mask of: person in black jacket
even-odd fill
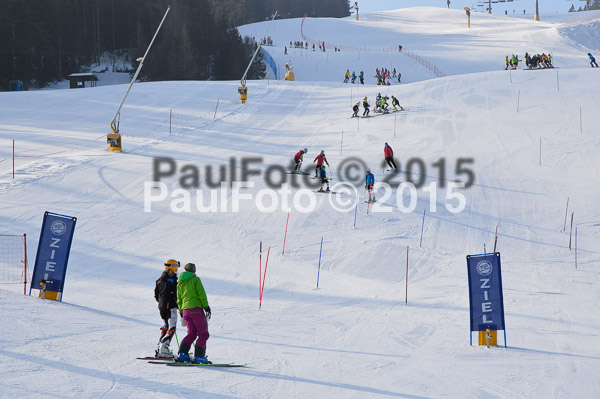
[[[180,263],[173,259],[169,259],[164,263],[165,269],[160,277],[156,282],[154,293],[155,298],[158,303],[159,312],[163,323],[157,349],[155,351],[155,357],[175,357],[169,347],[169,346],[176,329],[178,309],[177,302],[177,273]]]

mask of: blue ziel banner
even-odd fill
[[[264,62],[269,66],[273,74],[273,79],[278,79],[277,70],[277,65],[276,63],[268,51],[261,47],[261,49],[263,57]]]
[[[470,313],[470,319],[471,331],[484,331],[488,328],[491,330],[504,330],[504,313],[501,271],[500,252],[467,256],[468,277],[469,281]]]
[[[42,289],[40,283],[44,281],[48,281],[47,290],[62,293],[71,244],[77,218],[48,212],[45,212],[40,236],[30,290],[31,295],[31,289]]]

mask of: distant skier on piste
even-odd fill
[[[196,267],[194,263],[189,263],[184,266],[185,271],[180,275],[178,281],[177,300],[180,313],[187,327],[187,334],[180,344],[178,356],[175,361],[193,363],[212,364],[206,357],[206,343],[209,337],[208,326],[207,322],[211,317],[211,309],[208,303],[206,293],[200,278],[196,276]],[[195,340],[195,351],[192,359],[188,353]]]
[[[354,84],[355,84],[357,76],[355,72],[356,71],[353,71],[351,77],[351,83]]]
[[[394,153],[392,148],[386,141],[384,148],[384,154],[385,160],[390,167],[390,168],[397,171],[397,167],[393,158]]]
[[[358,102],[353,106],[353,110],[354,112],[352,116],[353,117],[358,117],[359,107],[359,102]]]
[[[360,71],[359,76],[360,84],[364,84],[364,72],[362,71]]]
[[[367,100],[367,99],[366,95],[363,100],[363,105],[364,111],[362,116],[364,117],[368,117],[369,115],[370,109],[369,111],[370,106]]]
[[[329,164],[326,158],[324,150],[321,150],[320,154],[317,156],[313,162],[313,165],[316,161],[315,173],[315,177],[317,178],[321,168],[323,165],[323,163],[326,163],[328,167],[329,165]]]
[[[397,107],[401,108],[400,109],[400,111],[404,111],[404,109],[399,103],[398,99],[396,97],[392,95],[391,97],[392,101],[392,105],[396,111],[398,109]]]
[[[348,83],[350,77],[350,73],[348,69],[347,68],[347,72],[346,70],[344,77],[345,75],[345,78],[343,82],[344,83]]]
[[[388,109],[389,105],[387,103],[388,98],[389,97],[385,96],[381,98],[381,109],[382,109],[384,113],[388,113]]]
[[[368,192],[369,196],[368,202],[370,202],[374,199],[372,196],[372,191],[375,182],[374,175],[372,174],[370,169],[366,169],[366,181],[365,188]]]
[[[304,148],[304,149],[297,152],[293,158],[295,162],[295,167],[293,172],[296,173],[300,172],[300,168],[302,164],[303,160],[303,155],[308,152],[307,148]]]
[[[590,64],[592,68],[594,67],[598,68],[598,64],[597,64],[594,56],[590,53],[588,53],[588,56],[590,60]]]
[[[329,179],[327,178],[325,165],[320,166],[320,173],[319,177],[321,178],[321,185],[319,190],[317,191],[322,192],[329,192],[330,190],[329,183]],[[326,190],[323,190],[323,185],[326,184]]]
[[[178,309],[177,298],[177,273],[180,266],[179,262],[173,259],[169,259],[164,264],[165,268],[162,274],[156,282],[154,292],[154,296],[157,301],[161,319],[163,320],[163,325],[160,329],[161,333],[158,344],[158,348],[155,351],[155,357],[164,357],[173,358],[174,356],[172,352],[169,348],[170,343],[176,330]]]

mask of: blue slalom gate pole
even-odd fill
[[[321,259],[322,253],[323,239],[323,235],[322,238],[320,248],[319,262],[318,269],[317,285],[317,289],[319,286],[320,271]]]
[[[425,213],[426,209],[424,209],[423,216],[422,224],[422,228],[420,242],[420,248],[422,245],[423,233],[424,227]]]

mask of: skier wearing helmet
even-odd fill
[[[196,276],[196,267],[194,263],[189,263],[184,266],[185,271],[180,275],[178,280],[177,301],[181,316],[184,320],[187,327],[187,334],[180,344],[178,356],[175,361],[208,364],[212,363],[206,359],[206,343],[209,337],[208,326],[207,322],[211,317],[211,309],[208,303],[206,293],[200,278]],[[195,352],[192,358],[188,353],[195,340]]]
[[[358,117],[359,108],[359,104],[361,103],[357,102],[353,107],[353,109],[354,113],[353,113],[352,117]]]
[[[590,64],[592,68],[594,67],[598,67],[598,65],[596,61],[594,56],[590,53],[588,53],[588,56],[590,60]]]
[[[384,148],[384,154],[385,160],[390,167],[391,168],[397,171],[397,167],[394,160],[393,155],[393,150],[386,141]]]
[[[322,165],[320,168],[320,172],[321,184],[320,189],[317,191],[320,192],[330,192],[329,181],[326,175],[326,169],[325,165]],[[323,184],[326,184],[326,190],[323,190]]]
[[[169,346],[176,329],[177,319],[177,274],[180,264],[179,262],[173,259],[169,259],[164,263],[165,269],[156,283],[154,291],[154,296],[157,301],[161,319],[163,320],[163,325],[160,329],[161,333],[158,344],[158,347],[155,351],[155,357],[175,357],[169,347]]]
[[[366,171],[366,182],[365,189],[370,191],[373,189],[374,183],[374,176],[369,168]]]
[[[315,178],[318,178],[321,167],[325,162],[329,167],[329,164],[326,158],[324,150],[321,150],[320,154],[314,159],[313,163],[314,165],[316,161],[315,176]]]
[[[373,195],[372,194],[372,190],[374,186],[374,175],[372,174],[370,169],[366,169],[366,181],[365,190],[368,190],[369,197],[368,202],[374,202],[375,200]]]
[[[363,117],[369,117],[369,110],[370,104],[369,106],[368,101],[366,95],[363,100],[363,109],[364,107]]]
[[[307,148],[304,148],[304,149],[297,152],[294,157],[295,167],[293,173],[297,173],[300,172],[300,168],[303,161],[303,155],[308,152]]]

